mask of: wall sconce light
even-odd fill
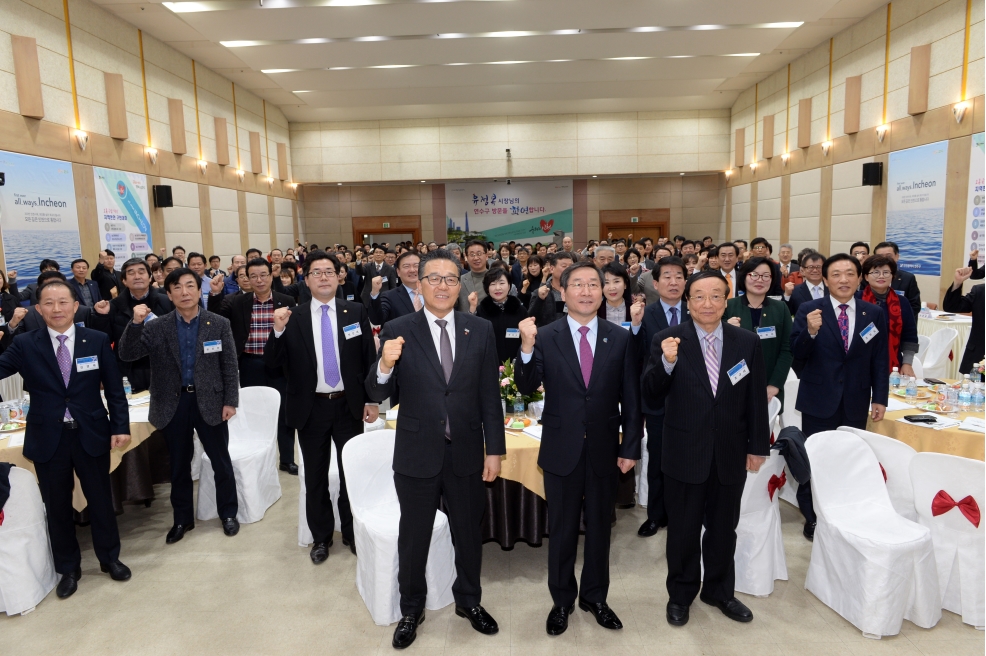
[[[236,169],[236,174],[240,182],[242,182],[244,178],[245,175],[245,171],[241,169]]]
[[[78,129],[74,131],[74,136],[81,151],[85,151],[89,140],[89,135],[83,130]]]
[[[202,174],[205,174],[207,170],[208,164],[208,163],[205,159],[201,159],[199,160],[198,161],[198,166]]]
[[[889,128],[889,125],[884,124],[877,127],[876,129],[878,141],[881,143],[884,141],[884,138]]]
[[[293,191],[297,192],[298,184],[293,182],[289,184],[289,185]]]
[[[274,182],[274,178],[270,176],[268,176],[267,179],[267,183],[270,189],[271,187],[272,189]]]
[[[790,158],[790,152],[786,152],[781,155],[782,162],[786,165],[788,162]]]
[[[732,169],[729,169],[724,171],[724,174],[727,179],[729,179],[733,172]]]
[[[958,125],[962,123],[963,118],[969,104],[965,102],[961,102],[953,106],[952,111]]]
[[[821,148],[822,146],[823,156],[827,156],[828,153],[832,145],[832,141],[827,141],[822,143]]]
[[[151,165],[156,165],[157,160],[158,156],[158,151],[154,148],[150,147],[146,149],[146,151]]]
[[[756,170],[758,167],[758,162],[754,161],[752,163],[751,161],[750,167],[751,171],[756,171]]]

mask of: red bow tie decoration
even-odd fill
[[[880,467],[883,478],[886,484],[887,480],[887,474],[885,469],[882,464],[883,463],[878,463]]]
[[[2,526],[4,519],[4,511],[2,510],[0,510],[0,526]]]
[[[957,507],[964,516],[977,528],[980,526],[980,509],[975,499],[970,495],[957,502],[944,490],[940,490],[935,496],[932,502],[932,516],[938,516],[948,512],[953,508]]]
[[[782,471],[780,477],[773,475],[769,479],[767,487],[768,492],[771,502],[773,499],[774,493],[786,484],[786,472]]]

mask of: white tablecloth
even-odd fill
[[[944,378],[949,379],[956,379],[961,378],[958,370],[971,328],[972,322],[971,317],[960,315],[955,315],[952,321],[944,321],[919,317],[917,329],[919,335],[929,336],[943,328],[953,328],[959,333],[952,347],[953,357],[947,364],[947,372]],[[941,313],[932,311],[932,315],[936,316]]]

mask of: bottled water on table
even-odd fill
[[[128,399],[132,394],[132,387],[127,377],[123,377],[123,385],[125,393]]]
[[[962,411],[968,411],[972,404],[971,391],[971,386],[968,374],[965,373],[958,396],[958,405]]]
[[[975,383],[972,393],[972,409],[976,412],[982,412],[984,408],[984,403],[986,403],[986,394],[984,394],[984,387],[983,383]]]
[[[889,379],[889,383],[892,390],[895,390],[899,388],[901,383],[901,375],[899,371],[898,367],[894,367]]]
[[[916,401],[917,397],[917,390],[916,381],[915,377],[908,377],[908,379],[905,391],[905,395],[908,402],[912,402]]]

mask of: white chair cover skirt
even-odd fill
[[[861,437],[873,451],[885,475],[885,482],[891,502],[897,513],[912,521],[918,521],[918,515],[915,509],[913,486],[911,480],[910,465],[917,452],[910,446],[898,440],[865,430],[848,427],[840,427],[839,430],[853,433]]]
[[[54,569],[44,507],[39,488],[34,476],[30,471],[14,466],[10,471],[9,479],[11,487],[10,495],[4,506],[5,519],[0,528],[0,611],[12,615],[29,612],[57,585],[58,577]]]

